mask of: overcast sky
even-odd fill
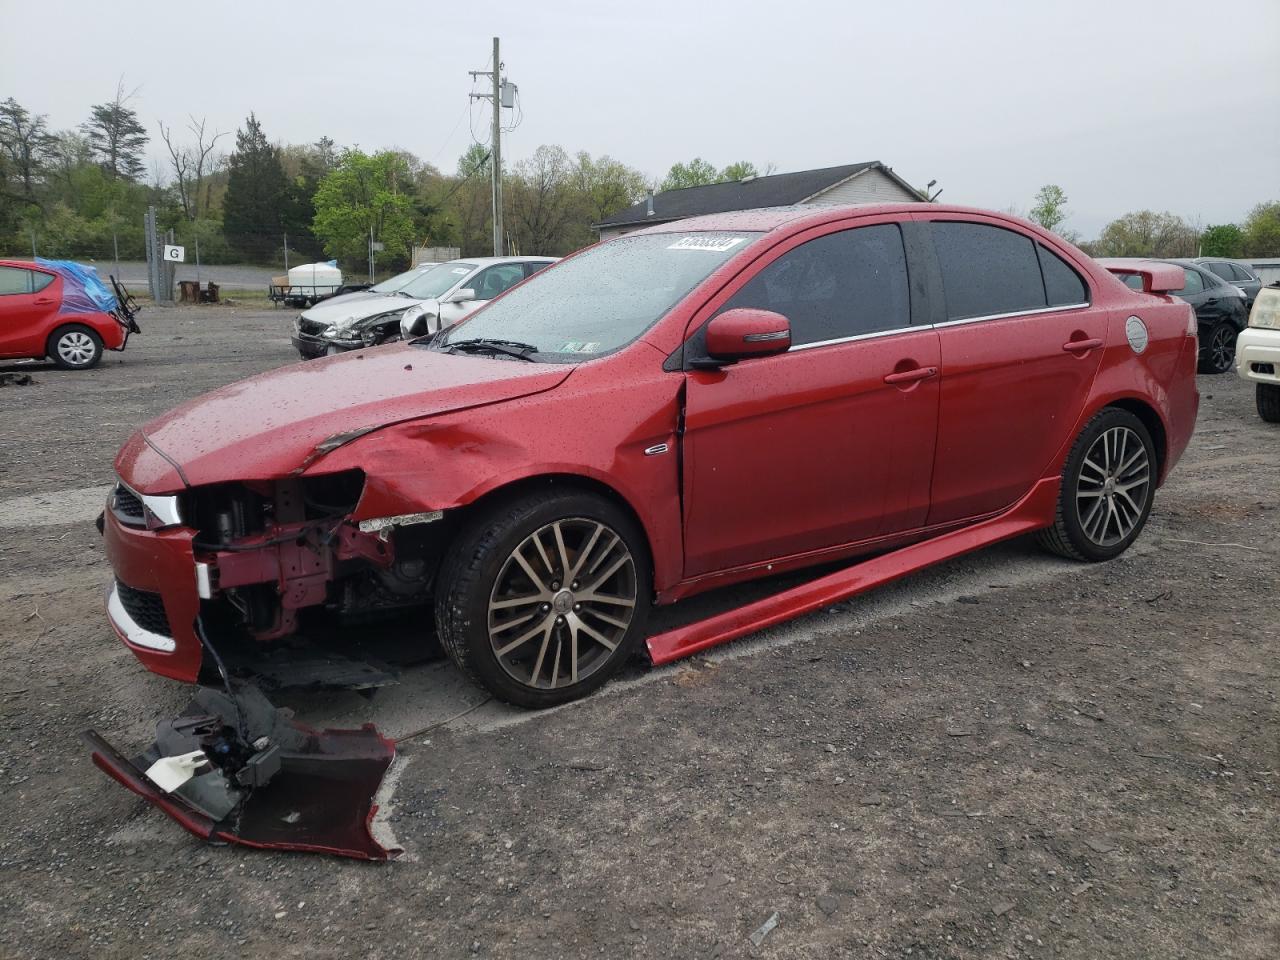
[[[189,112],[231,132],[254,110],[272,141],[310,143],[322,135],[369,150],[397,145],[450,172],[473,135],[487,140],[486,104],[468,110],[469,69],[486,69],[494,34],[501,37],[506,73],[520,88],[524,122],[504,139],[504,157],[517,161],[545,142],[614,157],[659,178],[673,162],[701,156],[719,166],[744,158],[783,172],[879,158],[915,185],[936,179],[946,201],[996,208],[1028,208],[1039,185],[1058,182],[1070,196],[1071,226],[1088,238],[1113,217],[1140,208],[1166,209],[1207,224],[1240,220],[1257,201],[1280,200],[1280,0],[1212,4],[1183,2],[879,2],[654,0],[616,5],[593,0],[467,3],[250,3],[54,2],[36,6],[3,0],[1,8],[56,22],[38,43],[27,29],[0,30],[0,91],[64,129],[84,120],[90,104],[110,99],[121,72],[161,157],[156,120],[180,127]]]

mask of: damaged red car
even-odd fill
[[[655,226],[581,251],[507,293],[452,329],[425,339],[282,368],[202,396],[143,426],[121,450],[103,529],[115,577],[107,604],[112,627],[149,670],[192,682],[234,646],[268,647],[305,636],[316,626],[403,607],[465,671],[499,698],[531,708],[565,702],[597,688],[643,645],[658,664],[842,598],[940,560],[1022,533],[1036,533],[1047,548],[1084,562],[1115,558],[1141,533],[1156,492],[1187,446],[1197,413],[1195,315],[1168,292],[1182,286],[1181,269],[1148,262],[1135,267],[1143,289],[1131,289],[1062,239],[1014,217],[950,206],[900,205],[753,210]],[[820,578],[700,622],[649,635],[649,609],[729,584],[834,561],[848,562]]]

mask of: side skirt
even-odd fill
[[[694,623],[649,637],[646,644],[654,665],[662,665],[712,647],[823,608],[938,563],[1050,525],[1056,509],[1060,481],[1058,477],[1041,479],[1022,500],[997,517],[860,562],[774,595]]]

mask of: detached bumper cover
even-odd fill
[[[136,758],[128,759],[92,729],[84,733],[95,766],[203,839],[266,849],[322,853],[370,860],[387,860],[400,851],[383,846],[370,831],[377,808],[374,798],[395,755],[394,742],[380,735],[371,724],[359,730],[313,730],[294,723],[252,687],[239,687],[233,700],[216,690],[203,687],[180,717],[159,723],[156,742]],[[209,760],[202,770],[171,792],[166,792],[144,772],[162,758],[202,751]]]

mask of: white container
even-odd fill
[[[326,297],[333,294],[344,283],[340,269],[327,263],[321,262],[300,265],[290,268],[288,274],[289,294],[293,296],[313,299]]]

